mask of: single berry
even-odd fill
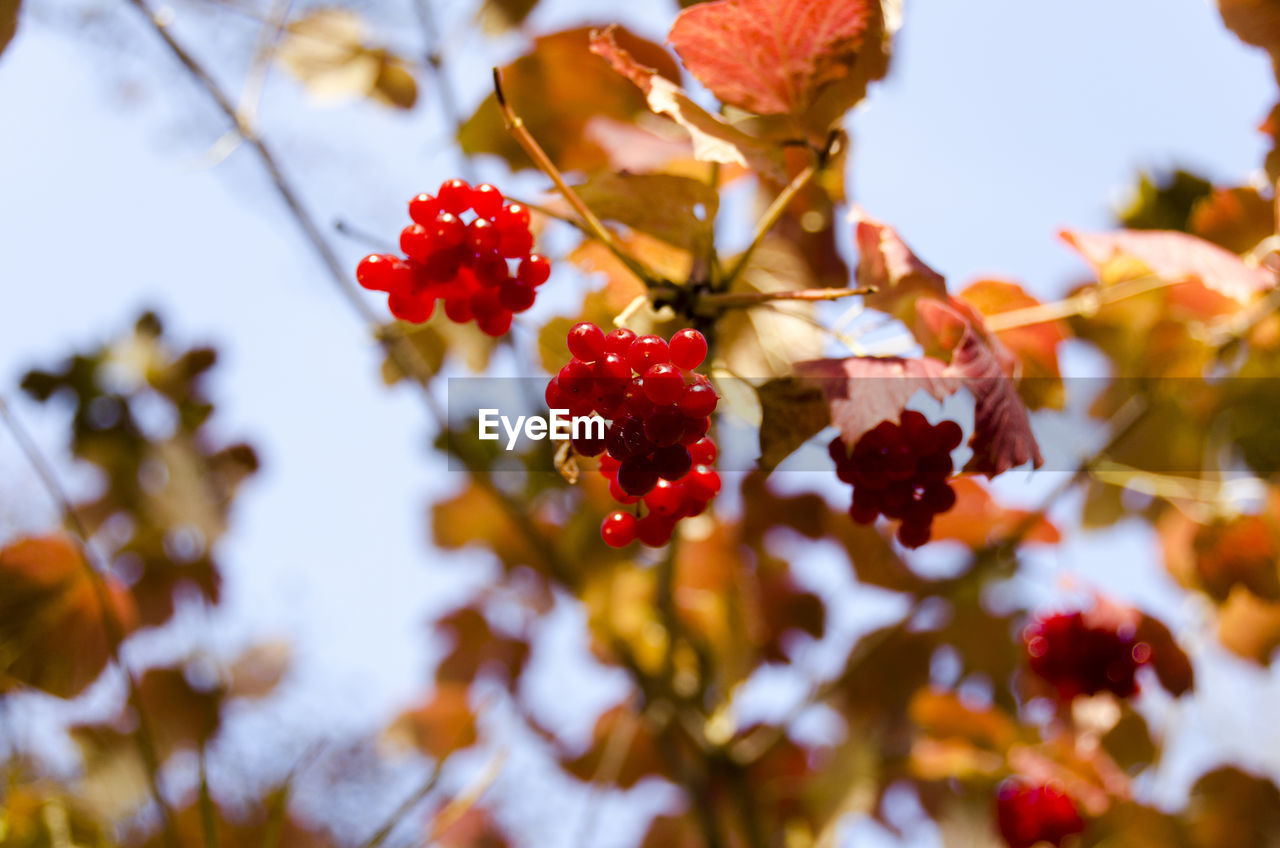
[[[655,335],[646,335],[636,339],[628,351],[628,361],[634,371],[641,375],[645,374],[652,365],[669,362],[669,348],[665,340]]]
[[[504,198],[500,191],[491,184],[481,184],[471,189],[469,205],[480,218],[493,220],[503,208]]]
[[[676,516],[682,510],[686,497],[685,490],[679,482],[672,482],[668,479],[660,479],[653,489],[643,499],[646,506],[651,512],[668,517]]]
[[[496,338],[503,336],[510,330],[513,318],[512,312],[503,309],[494,313],[483,316],[478,316],[476,320],[478,328],[487,335]]]
[[[658,472],[652,468],[646,457],[633,457],[623,460],[618,470],[616,479],[620,487],[629,494],[635,496],[643,496],[653,489],[659,478]]]
[[[509,203],[496,215],[495,222],[500,232],[509,232],[528,229],[530,222],[529,210],[521,204],[515,203]]]
[[[530,254],[533,246],[533,236],[528,230],[524,229],[501,231],[498,246],[499,253],[506,258],[519,259]]]
[[[678,481],[685,477],[691,469],[693,463],[688,449],[682,445],[677,444],[669,446],[660,447],[654,452],[653,464],[660,478],[667,481]]]
[[[465,181],[456,178],[445,181],[440,187],[437,193],[437,200],[440,206],[445,211],[458,216],[469,208],[471,203],[471,189]]]
[[[604,353],[604,335],[600,328],[591,322],[582,322],[573,326],[569,331],[567,342],[570,353],[584,362],[593,362]]]
[[[534,253],[527,256],[520,261],[517,271],[517,277],[522,282],[535,287],[544,284],[550,276],[551,268],[549,260],[543,255]]]
[[[424,323],[429,320],[434,310],[434,298],[420,296],[398,292],[393,292],[388,299],[388,306],[393,316],[400,320],[412,323]]]
[[[468,249],[478,256],[497,253],[501,237],[493,223],[485,218],[477,218],[467,225],[465,237],[465,242]]]
[[[637,538],[645,545],[649,547],[660,547],[668,543],[674,530],[675,522],[669,518],[653,512],[637,521]]]
[[[629,351],[636,338],[636,334],[628,328],[617,328],[606,335],[605,352],[617,354],[627,361]]]
[[[580,436],[571,438],[572,447],[579,455],[591,457],[597,456],[603,453],[605,449],[605,438],[599,438]]]
[[[433,246],[431,234],[426,227],[415,223],[407,226],[400,232],[399,245],[402,251],[413,260],[424,263],[433,251]]]
[[[424,193],[416,196],[409,201],[409,215],[412,221],[425,226],[429,226],[441,211],[440,203],[431,195]]]
[[[675,406],[664,406],[654,409],[644,420],[644,432],[649,441],[656,446],[668,446],[675,445],[679,441],[685,427],[685,416]]]
[[[923,546],[929,541],[931,530],[930,522],[920,523],[905,519],[898,527],[896,534],[898,541],[905,547],[913,549]]]
[[[433,245],[436,249],[457,247],[463,242],[468,226],[456,215],[449,213],[441,213],[427,226],[432,239]]]
[[[624,547],[636,539],[637,527],[637,520],[634,515],[620,511],[607,515],[602,524],[601,533],[603,540],[610,546],[616,548]]]
[[[710,422],[708,418],[686,418],[684,429],[679,441],[686,446],[691,446],[700,441],[705,437],[709,430]]]
[[[718,493],[721,487],[721,481],[718,474],[712,469],[704,465],[697,465],[689,473],[685,480],[686,487],[690,494],[697,496],[699,500],[709,501]]]
[[[372,254],[359,261],[356,272],[357,282],[364,288],[375,291],[388,292],[398,291],[407,288],[405,284],[407,278],[408,266],[397,257],[389,254]]]
[[[942,449],[949,452],[959,447],[963,440],[963,430],[955,421],[945,420],[935,426],[934,431]]]
[[[504,307],[512,312],[522,312],[530,308],[535,302],[536,294],[533,288],[514,280],[509,280],[501,284],[499,291],[499,299]]]
[[[675,366],[668,362],[660,362],[649,367],[643,374],[643,387],[646,395],[655,405],[664,406],[676,403],[685,391],[685,387],[681,373]]]
[[[688,447],[691,458],[694,464],[705,465],[711,465],[717,457],[718,453],[717,446],[710,438],[704,437]]]
[[[704,360],[707,353],[707,342],[702,333],[692,329],[684,329],[679,331],[672,337],[669,345],[671,361],[680,368],[690,370],[697,368]]]
[[[630,494],[622,489],[616,478],[616,473],[610,478],[609,489],[611,497],[617,502],[624,505],[629,505],[634,504],[640,501],[639,497]]]
[[[684,415],[690,418],[707,418],[715,409],[718,402],[718,397],[714,389],[709,383],[701,382],[695,382],[683,388],[678,401],[679,406]]]

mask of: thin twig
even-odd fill
[[[752,240],[747,247],[737,258],[725,277],[720,282],[719,289],[728,290],[744,270],[755,251],[780,219],[787,208],[794,199],[809,183],[819,170],[817,165],[809,165],[798,174],[778,195],[770,205],[757,223]]]
[[[878,291],[874,285],[856,288],[828,288],[785,291],[730,292],[703,294],[698,299],[699,304],[706,304],[721,309],[748,307],[778,301],[806,301],[810,302],[838,300],[843,298],[870,294]]]
[[[396,809],[370,837],[359,848],[378,848],[390,835],[397,825],[401,823],[409,813],[429,795],[435,788],[441,776],[443,760],[439,760],[434,765],[426,781],[400,804]]]
[[[150,793],[161,814],[165,844],[170,848],[177,848],[180,844],[176,830],[174,812],[163,796],[159,784],[160,761],[151,718],[141,697],[138,681],[123,657],[121,649],[125,634],[115,612],[105,580],[106,566],[98,557],[90,542],[90,534],[50,464],[28,431],[11,410],[4,398],[0,396],[0,417],[60,511],[64,520],[76,537],[82,554],[82,564],[100,610],[110,657],[125,678],[128,702],[134,710],[138,725],[133,736],[144,764]]]
[[[397,253],[397,247],[382,237],[367,230],[352,224],[345,219],[339,218],[334,221],[333,227],[336,232],[359,243],[372,250],[382,253]]]
[[[586,229],[647,286],[655,286],[661,282],[659,275],[620,248],[614,237],[576,192],[564,179],[559,170],[528,130],[523,121],[515,112],[507,100],[502,86],[501,71],[495,67],[493,73],[495,96],[507,129],[543,173],[549,177],[563,197],[580,217]]]
[[[1145,274],[1138,277],[1108,286],[1094,286],[1060,300],[993,314],[985,317],[986,328],[993,332],[1001,332],[1022,327],[1051,322],[1078,315],[1089,315],[1106,305],[1162,288],[1178,284],[1181,280],[1167,280],[1153,274]]]

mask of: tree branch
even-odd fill
[[[707,304],[720,310],[735,308],[745,308],[777,301],[804,301],[808,302],[829,301],[874,293],[878,290],[874,285],[856,288],[828,288],[785,291],[731,292],[720,292],[703,294],[698,299],[698,305]]]

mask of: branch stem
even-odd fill
[[[818,171],[818,165],[810,165],[805,168],[778,194],[757,223],[752,240],[747,247],[738,257],[720,284],[721,290],[728,290],[745,269],[753,254],[780,219],[787,208],[794,199],[809,183]]]
[[[719,292],[702,295],[698,300],[699,304],[705,304],[721,309],[748,307],[779,301],[805,301],[810,302],[829,301],[874,293],[877,289],[873,286],[854,288],[828,288],[765,292]]]

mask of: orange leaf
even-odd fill
[[[961,477],[949,481],[957,496],[956,504],[951,510],[935,516],[932,528],[932,538],[936,540],[949,539],[961,542],[971,548],[977,549],[1009,535],[1033,513],[1020,509],[1004,507],[994,500],[986,488],[973,479]],[[1055,526],[1044,517],[1038,517],[1025,537],[1026,541],[1053,544],[1061,541],[1061,535]]]

